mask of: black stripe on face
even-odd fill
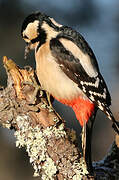
[[[39,33],[37,37],[31,40],[32,45],[33,44],[37,42],[39,42],[38,46],[37,47],[36,52],[37,52],[40,46],[46,42],[47,36],[46,32],[42,29],[39,27],[38,32]]]

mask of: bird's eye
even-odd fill
[[[25,35],[22,37],[25,39],[30,39]]]

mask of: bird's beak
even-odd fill
[[[30,49],[31,43],[27,43],[27,45],[25,46],[24,59],[27,59],[27,57],[29,53],[31,48]]]

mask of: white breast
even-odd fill
[[[78,97],[79,95],[87,99],[87,98],[84,94],[80,89],[76,83],[75,83],[64,73],[56,62],[54,58],[51,54],[48,48],[48,43],[47,43],[40,48],[36,54],[35,59],[36,57],[36,65],[37,75],[42,87],[51,94],[58,99],[69,99]]]

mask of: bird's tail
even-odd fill
[[[105,111],[105,113],[107,116],[112,122],[113,123],[112,126],[116,133],[119,134],[119,122],[115,120],[115,119],[109,107],[107,107]]]
[[[86,122],[85,120],[83,125],[82,132],[82,146],[83,156],[86,163],[88,172],[93,175],[93,171],[92,160],[92,156],[91,145],[92,137],[93,125],[94,123],[97,110],[96,106],[95,109],[95,111],[94,112],[87,123]]]

